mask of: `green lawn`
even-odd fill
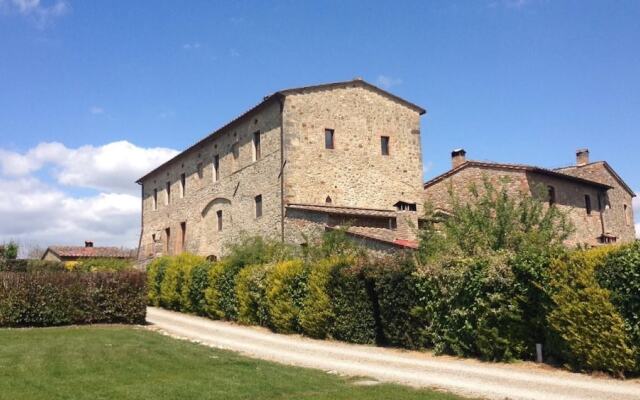
[[[0,329],[0,398],[13,400],[26,399],[181,399],[390,399],[417,399],[452,400],[460,397],[430,391],[419,391],[394,385],[354,386],[353,379],[343,378],[312,370],[284,366],[243,357],[232,353],[173,339],[141,328],[114,326],[110,327],[83,327],[20,329],[16,330]]]

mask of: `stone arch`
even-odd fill
[[[213,209],[217,208],[221,206],[229,206],[231,205],[231,201],[229,199],[221,197],[217,197],[210,201],[202,210],[201,215],[203,218],[206,217],[210,210]]]

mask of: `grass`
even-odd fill
[[[340,377],[313,370],[285,366],[243,357],[236,354],[170,338],[141,328],[118,326],[94,326],[90,327],[42,328],[36,329],[0,329],[0,399],[48,399],[181,399],[335,399],[454,400],[460,397],[433,391],[421,391],[394,385],[355,386],[352,379]]]

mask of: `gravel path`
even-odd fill
[[[504,364],[479,362],[474,360],[463,360],[450,357],[436,357],[428,353],[408,351],[309,339],[296,335],[280,335],[261,328],[239,326],[231,323],[211,320],[156,308],[148,308],[147,320],[165,333],[195,341],[214,347],[236,351],[248,356],[280,363],[323,370],[344,375],[366,377],[379,381],[404,384],[416,387],[438,388],[465,396],[495,399],[560,400],[593,399],[608,399],[615,400],[640,399],[640,380],[622,381],[606,378],[599,378],[557,370],[531,363]]]

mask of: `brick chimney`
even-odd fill
[[[91,241],[85,241],[85,247],[89,248],[92,247],[93,247],[93,242]]]
[[[576,165],[579,166],[589,164],[589,151],[586,147],[582,149],[578,149],[576,152]]]
[[[466,151],[463,149],[456,149],[451,152],[452,165],[452,169],[454,169],[466,162]]]

